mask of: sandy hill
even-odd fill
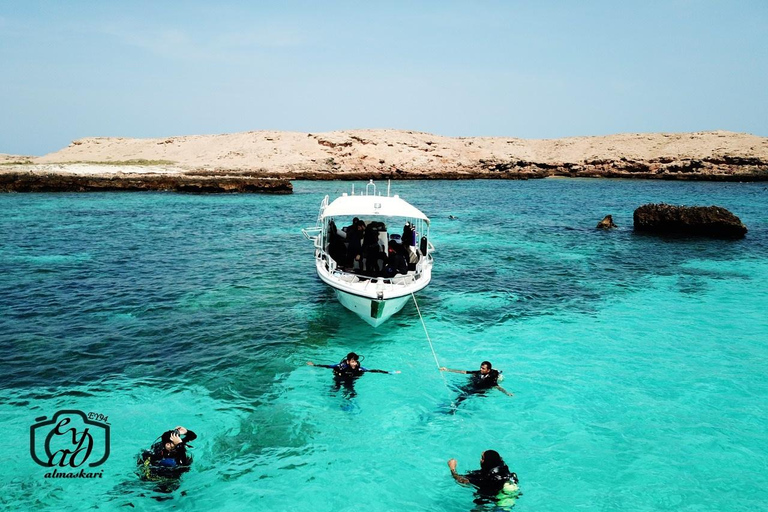
[[[711,161],[746,160],[768,162],[768,138],[724,131],[670,134],[623,134],[607,136],[536,140],[494,137],[446,137],[425,133],[391,130],[353,130],[324,133],[308,133],[261,131],[232,134],[181,136],[158,139],[109,138],[99,137],[80,139],[61,150],[33,160],[39,164],[86,162],[117,162],[140,161],[180,166],[189,169],[236,169],[274,173],[311,171],[316,172],[391,172],[395,170],[420,173],[479,170],[494,165],[513,165],[541,164],[545,167],[624,161],[668,163],[689,160]]]

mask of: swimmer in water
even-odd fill
[[[388,371],[376,369],[370,369],[360,366],[359,357],[356,353],[351,352],[337,364],[333,365],[318,365],[311,361],[307,361],[307,365],[332,369],[334,374],[335,388],[337,391],[342,385],[350,393],[350,397],[355,397],[355,393],[353,385],[354,380],[367,373],[397,374],[401,371]]]
[[[486,503],[491,503],[503,506],[512,506],[519,495],[518,478],[516,474],[510,471],[497,451],[487,450],[482,453],[480,461],[480,469],[469,472],[463,475],[456,472],[457,463],[456,459],[449,459],[448,464],[452,477],[459,483],[463,485],[471,484],[476,490],[476,498],[475,503],[481,504]]]
[[[193,456],[186,451],[193,446],[187,444],[197,438],[196,434],[182,426],[178,426],[174,429],[164,432],[149,450],[144,450],[140,455],[137,461],[140,477],[145,480],[177,479],[190,468]]]
[[[497,389],[509,396],[514,395],[498,384],[501,379],[501,372],[492,368],[492,364],[488,361],[483,361],[478,371],[449,369],[445,367],[439,367],[440,371],[465,374],[471,375],[469,382],[465,385],[459,388],[460,393],[452,405],[452,412],[455,412],[457,407],[465,400],[471,396],[477,394],[483,395],[488,389]]]

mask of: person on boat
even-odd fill
[[[388,244],[388,251],[387,262],[384,271],[385,277],[393,277],[397,274],[407,274],[408,270],[408,262],[405,250],[405,248],[394,240],[390,240]]]
[[[379,231],[383,228],[383,224],[376,222],[370,222],[366,228],[364,233],[362,254],[364,259],[365,267],[365,275],[375,277],[380,274],[386,261],[386,256],[383,252],[379,243]]]
[[[181,474],[189,470],[193,459],[191,454],[187,453],[187,448],[193,447],[187,444],[197,438],[196,434],[182,426],[178,426],[174,429],[164,432],[151,448],[142,452],[137,461],[142,479],[151,480],[174,478],[179,478]]]
[[[457,472],[457,460],[452,458],[448,462],[452,477],[459,483],[463,485],[471,485],[475,487],[477,497],[474,503],[483,504],[495,504],[501,506],[512,506],[519,495],[518,478],[516,474],[510,471],[497,451],[487,450],[482,453],[480,461],[480,469],[472,471],[462,475]]]
[[[362,220],[353,221],[353,225],[347,232],[347,267],[353,270],[355,261],[359,262],[360,266],[362,266],[362,241],[365,228],[365,224]]]
[[[356,394],[354,387],[354,381],[365,373],[397,374],[401,371],[388,371],[376,369],[369,369],[361,366],[359,362],[360,357],[355,352],[351,352],[337,364],[333,365],[320,365],[308,360],[307,365],[333,369],[334,381],[333,391],[338,392],[343,386],[347,398],[354,398]]]
[[[359,218],[358,217],[354,217],[352,221],[351,225],[347,226],[341,229],[346,233],[344,234],[349,234],[354,228],[355,230],[358,222],[359,222]]]
[[[404,226],[402,235],[401,239],[404,246],[415,246],[415,234],[412,226],[410,222],[406,222]]]
[[[336,262],[338,266],[343,266],[346,260],[346,253],[345,238],[346,234],[338,230],[335,222],[331,220],[328,227],[328,248],[327,248],[329,256]]]

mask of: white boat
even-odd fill
[[[376,195],[376,185],[371,180],[359,195],[345,193],[329,204],[329,195],[323,199],[315,226],[301,230],[306,238],[313,241],[317,275],[324,282],[333,288],[340,303],[372,326],[377,327],[403,308],[413,295],[427,286],[431,279],[434,247],[429,240],[430,221],[426,215],[397,195],[390,196],[388,183],[386,196]],[[364,230],[360,231],[353,223],[355,218],[364,223]]]

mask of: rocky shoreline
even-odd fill
[[[0,192],[84,192],[127,191],[169,191],[187,193],[292,193],[293,188],[290,180],[246,177],[224,177],[218,178],[192,177],[183,175],[173,176],[144,175],[128,176],[96,176],[20,173],[0,173]]]
[[[420,132],[389,130],[354,130],[319,134],[288,132],[250,132],[234,134],[183,136],[160,139],[90,138],[75,141],[66,148],[42,157],[0,155],[0,191],[165,190],[208,193],[247,192],[291,193],[290,180],[395,180],[536,179],[555,177],[647,179],[711,181],[768,181],[768,138],[733,132],[704,132],[673,134],[634,134],[543,140],[530,140],[494,137],[444,137]]]

